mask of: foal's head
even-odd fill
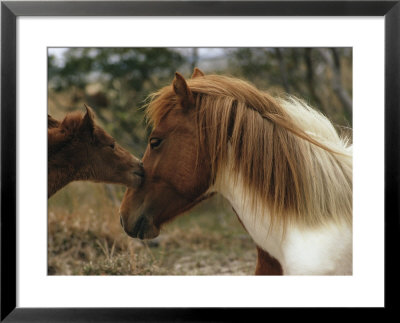
[[[123,148],[105,131],[94,122],[94,114],[91,108],[86,105],[86,112],[84,116],[79,113],[72,113],[67,115],[61,123],[48,115],[48,145],[49,173],[54,172],[61,171],[68,174],[70,181],[75,180],[89,180],[97,182],[103,182],[119,184],[123,184],[129,187],[136,187],[140,185],[143,176],[143,172],[140,160]]]
[[[143,184],[139,190],[127,189],[120,209],[121,217],[121,222],[127,234],[132,237],[147,238],[153,238],[157,236],[163,223],[186,211],[207,197],[207,191],[210,185],[211,177],[211,170],[210,161],[205,152],[199,149],[198,133],[195,124],[196,113],[195,108],[196,97],[191,91],[185,80],[180,74],[176,73],[172,86],[164,88],[159,92],[148,108],[147,112],[154,123],[154,128],[150,136],[147,148],[143,158],[145,177]],[[203,77],[202,72],[196,69],[192,78]]]

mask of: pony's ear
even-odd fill
[[[85,132],[93,133],[94,129],[94,114],[93,110],[89,106],[85,104],[86,112],[86,113],[81,122],[80,127],[80,131]]]
[[[193,79],[199,77],[205,76],[205,75],[199,68],[195,67],[193,73],[191,77]]]
[[[194,107],[194,99],[193,95],[186,82],[183,76],[177,72],[176,71],[175,76],[173,83],[173,87],[174,91],[178,98],[181,104],[184,108],[189,108]]]
[[[48,116],[48,129],[57,128],[60,126],[60,122],[49,115]]]

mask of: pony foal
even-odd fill
[[[257,245],[258,253],[257,274],[328,275],[350,275],[352,270],[352,149],[345,138],[341,138],[327,118],[295,98],[277,99],[241,80],[218,75],[205,75],[196,68],[191,79],[187,81],[177,72],[173,83],[150,96],[151,100],[146,111],[153,128],[143,160],[146,177],[139,191],[130,187],[126,192],[120,208],[121,222],[128,235],[143,239],[157,237],[162,224],[184,212],[216,192],[220,193],[230,202],[240,221]]]
[[[68,114],[61,123],[48,114],[48,198],[72,181],[81,180],[88,180],[98,182],[121,184],[134,188],[139,186],[143,177],[143,169],[140,160],[123,148],[108,134],[94,122],[94,114],[91,108],[85,105],[86,109],[86,113],[83,117],[79,112]]]

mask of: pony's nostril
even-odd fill
[[[134,237],[138,237],[141,239],[145,238],[144,237],[145,228],[146,228],[148,222],[144,215],[141,215],[136,222],[132,232],[131,233]]]
[[[120,223],[123,229],[124,229],[124,224],[123,219],[121,214],[120,217]]]
[[[142,170],[137,170],[133,172],[134,174],[140,177],[144,177],[144,171]]]

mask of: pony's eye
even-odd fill
[[[151,138],[150,141],[150,145],[152,149],[159,147],[162,141],[162,139],[156,138]]]
[[[115,143],[113,143],[108,146],[113,149],[115,148]]]

